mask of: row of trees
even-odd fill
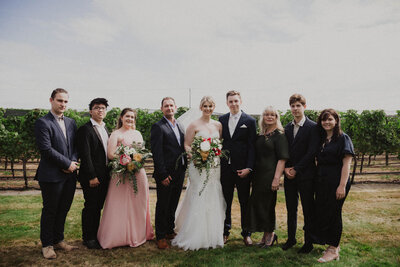
[[[362,170],[365,156],[369,156],[369,161],[374,155],[386,154],[386,164],[388,164],[388,155],[394,153],[400,155],[400,110],[393,116],[387,116],[383,110],[366,110],[360,113],[354,110],[349,110],[341,113],[342,122],[341,120],[342,129],[352,138],[357,154],[361,158],[360,173]],[[26,163],[30,160],[38,159],[40,156],[35,144],[34,129],[35,120],[44,115],[49,111],[36,109],[28,111],[24,116],[4,116],[5,110],[0,108],[0,158],[6,161],[6,168],[9,161],[14,176],[14,162],[18,161],[22,161],[23,167],[23,174],[27,186],[26,171]],[[163,114],[160,110],[152,112],[145,109],[138,109],[136,127],[142,134],[146,144],[149,144],[151,125],[162,118]],[[89,121],[89,116],[88,112],[78,112],[74,110],[67,110],[65,115],[74,119],[79,127]],[[118,108],[114,108],[108,111],[105,121],[107,127],[111,132],[115,127],[121,110]],[[293,119],[290,111],[281,114],[281,121],[284,126]],[[316,121],[319,114],[318,111],[310,110],[306,110],[306,115],[311,119]],[[185,112],[188,108],[182,107],[177,110],[176,118]]]

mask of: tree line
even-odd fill
[[[352,138],[357,156],[361,158],[360,173],[363,167],[365,158],[368,157],[369,162],[373,156],[384,154],[386,158],[386,166],[389,162],[389,154],[396,154],[400,158],[400,110],[393,116],[387,116],[383,110],[365,110],[360,113],[354,110],[349,110],[345,112],[340,112],[342,129]],[[35,143],[34,126],[36,120],[48,113],[48,110],[37,109],[29,110],[23,115],[17,115],[5,116],[5,109],[0,108],[0,159],[5,160],[5,170],[9,163],[14,177],[14,163],[18,161],[22,162],[25,185],[27,185],[26,165],[28,161],[40,159],[40,155]],[[147,147],[149,148],[150,140],[150,132],[152,124],[161,119],[163,115],[160,110],[152,111],[145,109],[137,109],[137,118],[136,127],[142,134]],[[88,111],[82,112],[70,109],[65,112],[65,116],[72,118],[76,121],[78,128],[90,120]],[[110,133],[116,127],[118,116],[121,112],[121,108],[113,108],[108,111],[104,121]],[[289,109],[286,113],[281,112],[281,119],[282,125],[285,125],[294,119]],[[311,119],[316,121],[320,111],[310,110],[306,110],[306,115]],[[176,116],[177,118],[189,109],[185,107],[179,107]],[[258,120],[260,115],[253,115]],[[218,117],[214,115],[214,120]]]

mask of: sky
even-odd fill
[[[319,110],[326,108],[345,110],[381,109],[392,111],[400,109],[400,0],[329,1],[323,0],[200,0],[145,0],[58,0],[0,0],[0,108],[50,108],[49,97],[52,90],[59,87],[69,90],[69,107],[78,110],[87,109],[89,101],[96,97],[108,98],[111,107],[125,107],[157,109],[163,96],[173,96],[178,106],[198,106],[202,96],[209,95],[216,99],[216,112],[228,112],[224,95],[229,90],[241,91],[243,101],[243,110],[252,114],[260,114],[264,107],[271,105],[281,110],[287,110],[289,97],[294,93],[303,94],[307,100],[307,108]]]

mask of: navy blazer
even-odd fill
[[[89,184],[89,180],[93,179],[97,177],[100,183],[108,182],[110,169],[107,165],[107,161],[106,156],[107,147],[104,147],[100,134],[92,123],[93,122],[89,121],[78,129],[77,134],[77,147],[79,155],[81,162],[79,170],[78,180],[82,183]]]
[[[219,121],[221,122],[222,126],[222,133],[223,143],[222,142],[223,149],[229,150],[229,157],[231,162],[230,166],[234,171],[243,169],[247,168],[254,169],[255,157],[256,124],[256,120],[254,118],[243,112],[242,113],[234,132],[233,136],[231,137],[228,124],[229,120],[230,113],[225,114],[219,117]],[[228,168],[228,160],[224,159],[221,159],[221,168]]]
[[[152,125],[151,132],[151,150],[153,155],[154,167],[154,171],[153,176],[157,182],[161,182],[171,174],[172,179],[176,171],[176,166],[178,158],[185,152],[184,145],[184,133],[178,122],[176,121],[180,134],[180,146],[173,131],[166,118],[164,117],[159,121]],[[184,157],[184,164],[186,167],[186,157]],[[177,164],[181,164],[180,160]]]
[[[293,131],[294,127],[290,121],[285,127],[285,134],[287,138],[289,146],[289,151],[290,159],[286,163],[286,167],[293,167],[296,171],[296,179],[303,180],[314,179],[316,170],[315,158],[319,145],[320,139],[320,135],[317,126],[315,122],[306,117],[306,119],[302,127],[300,127],[294,139],[293,135]]]
[[[69,168],[72,161],[78,161],[78,156],[74,141],[75,143],[75,136],[77,128],[75,121],[72,119],[64,116],[64,120],[66,128],[66,134],[67,138],[65,138],[61,128],[51,112],[46,115],[38,119],[35,124],[35,131],[36,143],[39,149],[41,156],[40,162],[36,174],[35,179],[41,182],[59,182],[72,177],[76,179],[76,172],[69,174],[63,172],[62,170],[66,170]]]

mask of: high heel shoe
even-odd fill
[[[266,248],[270,247],[274,245],[274,243],[278,244],[278,237],[274,232],[274,235],[271,243],[270,244],[266,244],[266,242],[263,247],[262,245],[262,248]]]

